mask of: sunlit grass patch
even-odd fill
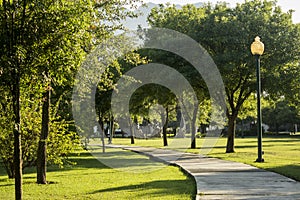
[[[70,157],[71,161],[76,162],[78,165],[70,166],[66,166],[62,169],[52,166],[48,168],[47,179],[50,183],[46,185],[36,185],[36,178],[35,169],[32,168],[25,171],[23,189],[24,195],[24,199],[52,199],[80,199],[84,200],[89,199],[105,199],[109,200],[114,199],[170,199],[194,199],[196,192],[196,187],[194,179],[188,176],[177,167],[169,166],[151,161],[148,157],[125,151],[120,153],[120,149],[110,149],[105,157],[116,156],[116,164],[118,165],[118,159],[127,159],[133,162],[127,165],[120,165],[120,169],[115,169],[105,166],[89,153],[85,151],[79,151]],[[5,200],[14,199],[14,181],[7,178],[2,168],[1,170],[0,179],[0,198]],[[155,163],[156,170],[149,171],[147,167],[140,167],[141,161],[148,166]],[[141,173],[133,173],[134,166],[139,169]],[[101,153],[100,149],[96,149],[97,153]]]

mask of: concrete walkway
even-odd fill
[[[169,150],[144,147],[135,147],[112,145],[110,147],[116,147],[143,154],[152,158],[169,164],[176,165],[180,167],[195,178],[197,185],[197,199],[218,199],[222,200],[231,199],[245,199],[250,200],[254,199],[267,200],[293,200],[300,199],[300,182],[298,182],[278,174],[259,169],[255,167],[245,164],[206,157],[200,155]]]

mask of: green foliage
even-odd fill
[[[278,134],[280,126],[285,125],[292,125],[300,123],[300,119],[299,112],[294,106],[289,105],[289,103],[285,100],[279,100],[272,105],[263,109],[263,122],[266,124],[270,126],[270,130],[276,131]],[[289,130],[293,132],[293,128]]]
[[[22,143],[22,150],[23,168],[27,168],[36,164],[37,153],[36,153],[39,137],[40,139],[41,127],[41,105],[42,103],[39,97],[40,93],[36,93],[34,89],[36,85],[29,82],[25,83],[28,88],[22,87],[21,96],[21,101],[22,133],[23,142]],[[51,127],[48,142],[48,162],[51,163],[62,165],[67,155],[75,149],[78,145],[78,137],[74,132],[70,131],[70,126],[73,122],[67,122],[64,120],[55,116],[56,113],[52,112],[50,126]],[[12,114],[11,105],[4,101],[1,105],[1,115],[0,124],[1,122],[0,131],[0,154],[5,166],[8,166],[6,170],[8,174],[13,173],[13,140],[11,136],[12,124],[12,119],[11,121]]]
[[[241,107],[240,112],[238,116],[238,119],[242,120],[246,119],[250,117],[251,118],[256,118],[257,116],[257,101],[256,94],[252,93],[246,101],[245,99],[245,101]],[[261,100],[261,108],[263,109],[269,107],[272,102],[273,102],[270,97],[270,95],[264,94],[263,93]]]
[[[13,153],[12,155],[13,149],[13,140],[11,134],[12,129],[13,131],[13,120],[12,118],[13,114],[11,108],[11,103],[7,103],[8,93],[9,92],[5,91],[3,87],[0,88],[1,92],[0,111],[0,154],[4,164],[6,170],[9,177],[13,177],[14,175],[14,171],[10,169],[14,168],[13,167]]]
[[[238,5],[234,8],[230,8],[225,4],[221,3],[212,8],[209,4],[203,8],[193,8],[189,11],[185,9],[177,9],[174,7],[161,7],[158,9],[154,9],[149,17],[149,21],[152,26],[169,28],[177,30],[187,34],[201,43],[214,59],[222,74],[223,79],[225,83],[229,103],[233,110],[241,106],[241,105],[255,89],[255,69],[253,59],[250,53],[249,46],[256,35],[261,36],[263,41],[266,45],[266,51],[262,59],[263,85],[265,90],[275,85],[269,84],[278,74],[278,69],[282,69],[289,63],[299,57],[299,33],[297,30],[296,25],[292,24],[291,13],[283,13],[274,1],[267,1],[253,0]],[[183,18],[189,15],[193,15],[183,22],[176,19],[179,17]],[[202,15],[195,16],[194,10],[198,10]],[[284,53],[281,49],[285,49]]]
[[[203,110],[203,106],[200,114],[198,111],[199,104],[207,101],[208,97],[208,91],[203,79],[197,70],[188,62],[183,58],[173,53],[154,49],[143,49],[138,52],[143,56],[147,57],[152,63],[159,63],[170,66],[180,73],[189,82],[195,93],[197,99],[192,98],[193,93],[183,93],[179,96],[169,95],[171,93],[165,92],[159,94],[166,97],[158,97],[161,99],[159,104],[163,105],[166,109],[168,105],[172,107],[181,106],[181,111],[188,126],[186,127],[191,127],[193,133],[195,132],[196,120],[199,118],[206,123],[208,122],[208,115],[209,109]],[[169,5],[165,6],[162,5],[158,8],[154,8],[148,18],[150,25],[154,27],[169,28],[189,35],[190,36],[195,36],[195,27],[205,15],[205,10],[202,8],[197,8],[192,5],[185,5],[182,9],[178,9],[174,6]],[[156,41],[161,41],[162,45],[175,48],[174,49],[179,47],[182,42],[182,38],[170,37],[170,35],[164,34],[157,34],[150,30],[145,30],[146,40],[146,45]],[[149,94],[150,98],[154,97],[154,94]],[[169,80],[175,80],[174,77]],[[168,100],[173,97],[172,101]],[[197,117],[197,115],[201,115],[201,117]],[[149,89],[145,90],[149,92]]]
[[[118,58],[118,60],[114,60],[110,66],[108,66],[102,74],[99,81],[96,94],[96,109],[98,120],[102,123],[105,121],[110,121],[111,105],[111,96],[114,89],[116,89],[116,85],[121,76],[122,76],[128,71],[139,65],[146,64],[148,61],[144,58],[134,51],[128,53],[122,58]],[[130,81],[138,81],[131,77],[125,76]],[[125,41],[127,38],[122,39]]]
[[[42,93],[47,90],[52,89],[53,96],[51,100],[51,117],[48,150],[49,162],[61,165],[63,157],[67,155],[78,143],[78,137],[74,132],[74,126],[72,120],[70,103],[72,87],[74,83],[74,77],[78,68],[88,52],[103,40],[111,36],[115,30],[122,28],[118,23],[122,18],[135,16],[132,11],[124,9],[126,5],[138,1],[132,0],[101,1],[79,0],[73,1],[69,0],[57,1],[31,1],[20,0],[16,1],[1,1],[0,8],[1,25],[0,32],[0,75],[1,97],[1,112],[0,143],[1,149],[0,154],[3,159],[9,159],[10,167],[12,171],[12,156],[13,152],[12,137],[12,129],[20,124],[13,125],[13,116],[12,109],[14,102],[11,97],[16,92],[21,92],[21,120],[22,144],[24,167],[34,165],[36,161],[37,142],[40,136],[41,128],[41,115]],[[52,88],[47,87],[50,82]]]
[[[205,15],[205,9],[201,8],[197,8],[193,5],[186,5],[179,9],[174,5],[162,5],[162,3],[159,7],[155,7],[151,12],[148,18],[149,23],[151,26],[158,27],[162,27],[171,29],[176,30],[182,33],[187,34],[193,38],[197,37],[196,36],[197,31],[197,27],[201,20]]]
[[[74,131],[70,130],[70,126],[74,123],[59,119],[57,119],[57,121],[52,119],[52,123],[50,125],[50,132],[47,141],[48,148],[47,149],[47,153],[48,157],[47,160],[49,164],[55,164],[60,166],[61,168],[66,162],[70,164],[70,160],[68,159],[68,155],[80,146],[80,142],[79,137]]]
[[[294,106],[299,110],[300,108],[300,72],[299,67],[300,69],[300,64],[299,60],[295,60],[294,62],[287,65],[281,72],[285,77],[285,79],[279,79],[278,82],[278,87],[279,87],[285,92],[283,93],[285,98],[290,104]],[[277,99],[275,98],[274,98],[275,100]]]
[[[298,91],[291,89],[297,85],[299,67],[300,37],[299,25],[292,24],[292,12],[283,12],[280,7],[276,5],[276,1],[251,0],[237,5],[233,9],[224,3],[217,3],[214,7],[209,4],[197,9],[189,4],[188,8],[178,9],[174,6],[162,6],[153,10],[149,17],[150,25],[154,27],[160,27],[173,29],[184,33],[190,36],[200,43],[208,52],[213,58],[221,73],[225,85],[227,100],[227,113],[230,133],[230,137],[234,139],[235,122],[242,108],[247,110],[245,102],[256,89],[255,61],[250,51],[250,45],[256,36],[260,36],[265,44],[265,52],[261,58],[262,86],[264,91],[276,98],[281,95],[291,96],[288,91],[298,94]],[[203,83],[199,81],[200,87],[204,88]],[[178,66],[178,62],[169,66]],[[234,145],[233,141],[230,146]]]
[[[273,81],[278,77],[278,72],[287,64],[295,59],[299,53],[299,45],[295,38],[299,38],[299,34],[295,32],[295,25],[292,24],[291,13],[283,13],[275,3],[271,1],[263,1],[255,0],[239,5],[232,9],[222,5],[217,5],[210,15],[203,20],[198,28],[199,32],[198,38],[200,43],[206,48],[214,59],[222,74],[223,79],[225,83],[226,91],[228,97],[229,109],[232,114],[240,109],[241,106],[255,89],[255,67],[252,56],[249,50],[249,46],[257,34],[261,37],[266,46],[265,54],[262,57],[262,84],[265,91],[277,91],[281,88],[275,86]],[[285,78],[280,75],[280,79]],[[285,49],[284,53],[281,49]]]
[[[168,106],[172,106],[176,105],[176,98],[174,94],[167,88],[164,87],[156,84],[149,84],[141,87],[135,91],[130,100],[130,111],[135,115],[139,115],[147,117],[149,113],[149,108],[154,105],[161,105],[165,108]],[[144,92],[147,91],[146,93]]]
[[[204,100],[200,102],[199,103],[199,108],[198,108],[199,110],[197,118],[197,126],[199,126],[201,124],[209,124],[210,116],[211,112],[210,107],[211,109],[211,104],[210,100]]]

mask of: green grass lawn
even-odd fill
[[[80,199],[84,200],[91,199],[103,200],[120,199],[173,199],[195,199],[196,187],[194,179],[185,174],[176,167],[163,165],[162,163],[157,163],[153,165],[153,162],[146,157],[141,155],[126,151],[117,150],[109,150],[102,158],[107,159],[114,157],[116,161],[116,167],[124,159],[128,165],[123,165],[118,168],[113,169],[106,166],[99,162],[96,158],[86,151],[81,151],[75,154],[70,157],[71,161],[76,162],[78,165],[70,166],[66,166],[62,169],[53,166],[48,168],[47,179],[50,183],[46,185],[37,185],[35,170],[33,168],[25,170],[23,188],[24,199],[47,199],[51,200],[60,199]],[[14,199],[14,181],[7,178],[7,177],[2,167],[0,170],[0,198],[5,200]],[[103,155],[99,149],[93,148],[93,154],[97,157]],[[157,169],[151,171],[144,167],[148,165],[152,165]],[[140,171],[132,170],[135,169]]]
[[[263,163],[256,163],[255,161],[257,157],[257,139],[253,137],[251,138],[236,138],[235,143],[235,153],[227,154],[225,152],[227,138],[220,138],[211,150],[208,156],[232,161],[240,162],[252,165],[260,168],[279,173],[294,179],[300,181],[300,137],[296,136],[292,136],[270,137],[263,137],[263,149],[264,153],[263,157],[266,161]],[[150,146],[162,148],[162,139],[149,139],[147,140],[137,140],[135,145],[140,146]],[[177,150],[181,151],[185,151],[193,153],[201,153],[201,147],[204,141],[204,138],[197,138],[197,146],[200,148],[194,149],[189,149],[182,147],[178,147],[174,146]],[[114,143],[130,145],[130,139],[114,139]],[[171,147],[166,148],[172,148],[172,140],[170,137],[169,142]],[[186,148],[187,141],[183,142]]]

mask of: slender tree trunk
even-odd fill
[[[101,136],[102,148],[102,152],[105,153],[105,144],[104,135],[104,131],[101,131]]]
[[[131,135],[131,144],[135,144],[134,135]]]
[[[176,132],[176,137],[179,138],[183,138],[185,137],[184,132],[182,129],[183,129],[184,123],[184,122],[180,106],[178,104],[180,103],[177,103],[176,110],[176,124],[177,124],[176,128],[178,128],[178,132],[175,128]]]
[[[11,86],[12,84],[11,90],[13,105],[12,104],[13,110],[13,118],[14,126],[13,130],[14,140],[14,160],[13,158],[14,165],[15,187],[15,200],[22,200],[23,195],[22,194],[22,160],[21,137],[21,126],[20,103],[20,75],[21,77],[20,71],[21,67],[20,66],[20,58],[16,54],[16,47],[18,43],[20,31],[20,29],[18,33],[16,30],[16,25],[15,18],[16,12],[17,5],[16,7],[16,2],[2,1],[4,11],[3,18],[3,23],[6,28],[6,38],[4,38],[4,41],[7,42],[8,50],[8,55],[12,61],[11,66],[11,73],[12,81]]]
[[[49,120],[50,100],[50,83],[43,95],[42,117],[42,127],[41,134],[38,146],[37,157],[37,183],[40,184],[47,184],[46,176],[47,158],[47,140],[49,132]]]
[[[231,115],[230,117],[229,115],[228,121],[229,119],[228,124],[228,137],[227,142],[226,153],[234,153],[234,143],[235,135],[236,121],[237,115]]]
[[[191,149],[196,149],[196,122],[198,110],[198,102],[195,102],[194,107],[193,114],[191,122]]]
[[[102,144],[102,152],[105,153],[105,142],[104,137],[105,139],[104,128],[104,124],[99,114],[99,121],[98,122],[100,126],[100,133],[101,131],[100,135]]]
[[[166,111],[166,118],[165,118],[166,120],[164,125],[163,126],[163,144],[164,146],[168,146],[167,135],[167,130],[169,118],[169,110],[167,106]]]
[[[196,129],[195,122],[192,121],[191,124],[191,149],[196,149]]]
[[[21,200],[22,198],[22,152],[21,145],[20,120],[21,122],[20,113],[20,81],[19,66],[17,66],[17,68],[13,74],[15,82],[13,83],[12,94],[13,103],[14,119],[14,128],[13,132],[14,136],[14,155],[15,185],[15,199],[17,200]]]
[[[110,136],[109,141],[111,142],[109,142],[111,145],[114,133],[114,119],[112,115],[110,113],[109,125],[109,129],[110,133],[109,138]]]
[[[135,127],[133,127],[133,123],[132,123],[131,119],[129,119],[129,123],[131,134],[130,139],[131,137],[131,144],[135,144],[134,135],[135,135],[134,131],[135,133]],[[136,121],[135,119],[134,121]],[[135,125],[135,122],[134,123]]]

